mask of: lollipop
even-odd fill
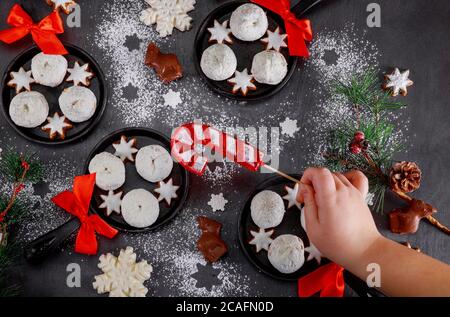
[[[268,169],[294,182],[299,183],[296,179],[264,163],[263,158],[264,154],[260,151],[256,147],[229,134],[204,124],[192,123],[188,123],[174,129],[171,139],[171,151],[172,157],[182,165],[188,171],[198,175],[202,175],[206,168],[208,160],[203,154],[206,147],[233,161],[249,170],[254,172],[263,166]]]

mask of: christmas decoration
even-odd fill
[[[13,264],[19,254],[21,254],[21,246],[12,240],[10,229],[12,225],[20,223],[27,215],[29,207],[25,199],[22,199],[20,195],[26,184],[35,184],[41,181],[43,173],[41,163],[35,159],[34,155],[30,154],[22,154],[7,150],[2,153],[0,161],[0,178],[4,181],[12,184],[12,189],[10,194],[0,193],[0,297],[12,295],[16,295],[17,287],[13,286],[7,284],[7,271]]]
[[[285,121],[281,122],[280,125],[281,129],[281,133],[289,136],[290,137],[294,137],[295,133],[299,131],[299,129],[297,125],[297,120],[295,119],[293,120],[287,117],[286,117]]]
[[[398,96],[399,93],[404,96],[408,95],[407,94],[407,87],[413,85],[413,81],[409,80],[409,75],[410,71],[408,70],[402,72],[397,68],[395,68],[392,74],[389,74],[385,75],[386,83],[382,85],[385,90],[389,90],[392,96]]]
[[[178,105],[182,103],[181,95],[180,92],[176,92],[171,89],[169,89],[169,91],[165,94],[163,95],[164,101],[164,105],[166,106],[170,106],[170,107],[175,109]]]
[[[269,0],[252,0],[250,1],[261,6],[281,16],[284,21],[288,39],[289,54],[292,56],[296,56],[309,57],[309,52],[306,45],[306,41],[311,41],[313,37],[310,21],[306,19],[298,19],[290,10],[290,1],[288,0],[275,1]]]
[[[64,33],[63,21],[56,10],[36,24],[35,24],[32,19],[23,9],[20,5],[15,4],[10,11],[7,20],[7,22],[12,28],[0,31],[0,40],[8,44],[15,42],[31,33],[33,39],[37,46],[46,54],[64,55],[68,53],[56,35]]]
[[[173,81],[182,77],[183,73],[182,67],[176,55],[174,54],[170,54],[162,53],[155,43],[151,42],[148,46],[145,58],[145,64],[150,67],[154,69],[157,75],[161,81],[167,84]]]
[[[196,2],[195,0],[145,0],[151,7],[141,12],[140,19],[144,24],[149,25],[156,24],[156,30],[162,38],[172,34],[174,27],[183,32],[190,29],[192,18],[187,13],[194,10]]]
[[[223,211],[225,210],[225,206],[228,202],[229,201],[225,199],[222,192],[218,194],[211,194],[211,198],[209,202],[208,201],[208,205],[212,207],[213,211]]]
[[[319,268],[314,271],[304,276],[298,280],[298,297],[310,297],[320,292],[320,297],[343,297],[345,286],[343,272],[344,268],[334,263],[330,263],[319,267]]]
[[[354,116],[330,132],[329,141],[323,153],[328,168],[339,171],[355,169],[362,171],[369,178],[370,191],[373,195],[374,207],[375,211],[383,211],[385,191],[390,190],[409,205],[405,208],[395,209],[390,215],[390,227],[393,232],[400,233],[412,233],[417,231],[420,218],[425,218],[433,225],[449,235],[449,229],[437,221],[432,215],[437,211],[432,206],[422,201],[411,198],[406,194],[419,188],[422,174],[416,163],[403,161],[392,164],[394,155],[401,146],[394,137],[394,124],[388,120],[388,113],[405,106],[403,103],[392,101],[389,92],[379,90],[380,84],[377,73],[373,70],[368,70],[364,74],[353,77],[349,83],[337,82],[334,88],[336,94],[347,98],[353,106]]]
[[[197,243],[197,248],[203,255],[206,260],[211,263],[218,261],[220,258],[228,252],[228,247],[222,239],[220,235],[222,224],[212,219],[203,216],[199,216],[197,220],[199,228],[202,232],[200,237]]]
[[[93,288],[96,289],[99,294],[109,293],[109,297],[145,297],[148,291],[148,289],[142,284],[149,279],[153,270],[152,266],[145,261],[136,262],[136,255],[133,251],[133,248],[128,246],[126,249],[121,250],[119,256],[117,257],[110,253],[100,256],[98,267],[105,273],[100,275],[95,276],[95,280],[93,283]]]
[[[104,236],[110,239],[114,237],[118,232],[117,230],[111,227],[97,215],[89,215],[89,207],[95,184],[96,174],[88,174],[90,175],[79,176],[75,177],[72,191],[65,191],[52,198],[52,202],[65,210],[80,220],[81,226],[78,232],[75,244],[75,252],[91,255],[96,254],[98,246],[97,247],[96,233]]]

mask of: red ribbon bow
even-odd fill
[[[75,177],[73,185],[73,192],[65,191],[55,196],[52,200],[56,205],[62,208],[80,220],[81,226],[76,239],[75,248],[75,252],[92,255],[97,253],[98,244],[96,238],[96,233],[111,239],[119,232],[110,226],[97,215],[89,215],[89,207],[95,183],[96,174],[91,174],[89,175]]]
[[[28,34],[31,33],[33,40],[37,45],[45,54],[64,55],[68,53],[65,48],[56,35],[56,34],[64,33],[63,21],[56,10],[36,24],[35,25],[32,19],[23,9],[20,5],[15,4],[8,15],[7,22],[12,28],[0,31],[0,41],[10,44],[24,37]]]
[[[334,263],[330,263],[320,267],[316,270],[298,280],[298,297],[310,297],[320,292],[320,297],[343,297],[345,284],[343,274],[344,268]]]
[[[310,55],[306,45],[306,41],[311,41],[313,37],[310,20],[306,19],[298,19],[290,10],[290,0],[280,0],[276,1],[272,0],[251,0],[251,2],[255,3],[281,16],[284,21],[287,34],[288,34],[288,42],[289,54],[292,56],[296,56],[309,57]]]

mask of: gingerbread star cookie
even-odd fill
[[[267,37],[260,40],[264,43],[266,44],[266,49],[268,50],[273,49],[279,52],[282,47],[287,47],[285,40],[287,36],[287,34],[281,34],[280,28],[278,26],[273,32],[269,30],[267,30]]]
[[[81,82],[84,86],[89,86],[90,84],[90,79],[92,79],[94,75],[93,73],[89,71],[89,64],[87,63],[81,66],[80,66],[78,62],[76,61],[73,68],[68,68],[67,70],[69,74],[70,74],[66,80],[68,82],[73,81],[74,85],[74,86],[78,86]]]
[[[228,23],[228,20],[225,20],[222,24],[220,23],[216,20],[214,20],[214,26],[207,29],[211,34],[209,41],[212,42],[216,41],[217,43],[221,43],[225,42],[229,43],[233,43],[232,39],[230,37],[231,29],[227,27]]]
[[[301,205],[300,202],[297,201],[297,197],[299,189],[299,185],[297,182],[294,187],[295,188],[291,188],[287,186],[285,186],[285,190],[287,191],[287,194],[284,196],[282,198],[288,201],[288,209],[294,206],[294,205],[299,209],[301,209]]]
[[[73,126],[66,118],[65,116],[60,116],[60,114],[56,112],[53,116],[54,117],[48,117],[47,119],[48,123],[41,128],[44,131],[49,133],[49,138],[52,140],[58,137],[61,139],[65,139],[66,133],[67,130],[72,128]]]
[[[121,201],[122,203],[121,197],[123,193],[122,191],[119,192],[115,194],[113,190],[109,190],[107,195],[100,195],[100,196],[103,201],[103,202],[99,207],[99,208],[104,209],[106,209],[107,216],[110,216],[112,212],[117,212],[115,213],[120,214],[121,208]]]
[[[58,10],[61,9],[65,14],[69,14],[73,11],[74,7],[76,4],[76,2],[72,0],[47,0],[48,5],[52,6],[54,10]]]
[[[158,200],[159,202],[163,200],[165,200],[169,206],[170,206],[172,198],[177,198],[178,196],[176,193],[177,189],[178,191],[179,186],[177,186],[173,185],[173,181],[171,177],[165,184],[163,180],[158,183],[159,187],[154,190],[155,192],[159,194]]]
[[[235,73],[235,77],[232,78],[228,80],[228,83],[232,84],[233,86],[232,92],[235,93],[239,91],[243,94],[242,95],[246,96],[249,90],[256,90],[256,87],[253,82],[254,80],[252,75],[248,73],[248,71],[246,67],[242,72],[240,72],[236,70]]]
[[[34,78],[33,80],[31,73],[32,74],[31,70],[29,71],[25,71],[21,66],[18,72],[12,72],[10,73],[11,77],[11,80],[6,84],[9,86],[15,88],[17,94],[24,90],[30,91],[31,89],[31,84],[35,82]]]
[[[382,86],[386,90],[390,90],[392,96],[396,96],[400,94],[400,95],[405,96],[407,95],[407,87],[412,86],[414,82],[409,79],[410,70],[406,70],[402,72],[396,67],[393,72],[385,75],[386,83]]]
[[[249,244],[257,246],[256,247],[256,251],[257,253],[262,250],[264,249],[264,250],[268,251],[270,244],[274,241],[270,238],[274,232],[274,230],[270,230],[266,232],[264,229],[260,228],[258,232],[254,231],[250,231],[250,232],[253,237],[253,239],[249,241]]]
[[[135,146],[137,141],[134,137],[128,141],[126,137],[121,135],[121,139],[118,143],[114,143],[112,144],[115,150],[115,151],[114,155],[118,157],[123,161],[128,160],[131,162],[134,162],[134,154],[139,151],[135,148]]]

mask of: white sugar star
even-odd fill
[[[273,48],[274,50],[278,51],[283,47],[287,47],[287,44],[285,43],[285,39],[287,36],[287,34],[281,34],[280,29],[281,28],[277,27],[274,32],[267,30],[267,35],[269,35],[265,38],[261,39],[262,42],[267,44],[266,50],[267,49],[268,50]]]
[[[169,91],[164,95],[163,96],[164,100],[164,104],[165,106],[169,106],[173,108],[176,108],[182,101],[180,94],[180,92],[176,92],[171,89],[169,89]]]
[[[322,255],[318,249],[310,242],[310,246],[309,246],[305,248],[305,252],[306,252],[310,253],[308,255],[307,261],[309,261],[313,259],[313,258],[316,259],[317,262],[320,266]]]
[[[103,201],[103,203],[98,207],[101,208],[106,208],[106,212],[108,216],[113,212],[117,212],[115,213],[120,214],[121,208],[121,197],[123,192],[119,192],[116,194],[114,194],[114,191],[110,190],[107,195],[100,195],[100,196]]]
[[[297,120],[293,120],[287,117],[284,122],[280,123],[280,126],[282,130],[282,133],[287,135],[291,137],[294,137],[294,135],[299,129],[297,125]]]
[[[81,83],[85,86],[89,86],[90,82],[89,80],[95,75],[89,71],[89,64],[87,63],[81,66],[80,66],[78,62],[75,62],[73,68],[68,68],[67,70],[69,74],[70,74],[66,80],[68,82],[73,81],[75,87]]]
[[[387,81],[384,85],[385,90],[390,88],[392,91],[392,96],[397,96],[399,93],[404,96],[407,95],[407,87],[413,85],[413,81],[409,80],[409,76],[410,72],[409,70],[402,72],[397,68],[395,68],[393,73],[385,75]]]
[[[118,157],[123,161],[127,159],[133,163],[134,159],[133,154],[139,151],[134,147],[136,141],[135,137],[128,141],[127,140],[125,136],[122,136],[119,143],[114,143],[112,144],[115,150],[115,151],[114,155]]]
[[[301,203],[297,201],[297,197],[299,188],[299,184],[297,182],[294,187],[295,188],[291,188],[287,186],[285,186],[285,190],[287,191],[287,194],[282,198],[288,201],[288,209],[295,205],[298,209],[301,209]]]
[[[247,95],[248,90],[254,90],[257,88],[256,87],[253,83],[253,77],[250,73],[249,75],[247,68],[246,68],[241,72],[240,72],[236,70],[235,73],[235,77],[232,78],[227,81],[232,84],[233,84],[233,90],[232,88],[233,93],[237,92],[239,89],[245,97],[246,93]]]
[[[31,74],[32,74],[31,70],[29,71],[25,71],[21,66],[18,72],[11,72],[11,80],[6,84],[11,87],[15,87],[16,93],[19,93],[24,89],[30,92],[31,88],[30,84],[35,83],[35,81],[32,77]]]
[[[67,14],[71,13],[76,4],[75,1],[71,0],[47,0],[48,3],[53,6],[54,10],[58,10],[60,8]]]
[[[231,33],[231,29],[227,28],[228,22],[228,20],[226,20],[221,24],[216,20],[214,20],[214,26],[207,29],[211,34],[210,41],[217,41],[217,43],[221,43],[226,42],[231,43],[233,42],[229,35]]]
[[[42,127],[42,130],[45,131],[49,132],[50,139],[54,139],[58,134],[61,139],[65,139],[65,130],[69,129],[73,127],[67,120],[65,116],[60,116],[57,112],[52,116],[54,117],[48,117],[47,119],[48,123]]]
[[[249,241],[249,244],[257,246],[256,247],[256,251],[257,253],[261,250],[263,249],[268,251],[270,245],[273,241],[270,236],[274,233],[274,230],[270,230],[266,232],[266,231],[260,227],[259,232],[254,231],[250,231],[251,235],[255,238]]]
[[[154,190],[156,192],[160,194],[158,198],[158,202],[159,201],[165,200],[169,206],[171,203],[172,198],[176,198],[178,197],[176,193],[177,189],[178,190],[179,186],[175,186],[174,187],[172,178],[170,179],[169,179],[167,183],[164,183],[164,181],[160,181],[159,183],[159,187]]]
[[[213,211],[217,211],[219,210],[223,211],[225,210],[225,206],[228,202],[229,201],[225,199],[223,195],[223,193],[217,194],[219,195],[212,194],[211,197],[210,202],[209,200],[208,205],[210,205],[212,207]]]

